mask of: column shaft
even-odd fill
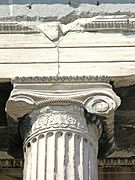
[[[83,109],[76,106],[68,106],[64,107],[58,106],[56,107],[50,107],[38,110],[38,111],[31,113],[30,117],[31,121],[29,121],[29,118],[21,122],[20,128],[26,124],[31,123],[28,127],[32,127],[28,131],[24,136],[25,139],[24,144],[24,160],[25,158],[24,167],[24,180],[97,180],[97,156],[98,136],[94,126],[90,124],[88,129],[84,115]]]

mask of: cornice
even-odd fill
[[[106,167],[104,168],[113,167],[135,167],[135,157],[112,157],[114,158],[109,158],[102,160],[98,160],[98,166],[101,167]],[[0,169],[9,168],[23,168],[23,160],[11,159],[0,159]]]

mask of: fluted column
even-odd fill
[[[89,83],[83,84],[72,82],[68,83],[59,83],[47,84],[42,82],[30,83],[29,81],[25,83],[17,80],[14,85],[14,88],[8,101],[6,107],[7,112],[10,117],[10,121],[18,122],[18,126],[19,134],[23,142],[24,164],[24,168],[23,179],[26,180],[98,180],[97,164],[97,160],[99,141],[102,137],[105,141],[107,149],[104,149],[103,155],[109,153],[112,147],[114,134],[114,111],[120,105],[120,100],[113,91],[110,85],[106,83]]]
[[[98,147],[99,131],[95,125],[91,125],[87,126],[85,117],[84,116],[84,109],[75,105],[74,106],[70,105],[71,106],[46,106],[34,111],[20,123],[20,129],[22,137],[24,140],[24,155],[25,159],[24,168],[24,180],[52,180],[56,179],[57,180],[65,179],[70,180],[86,180],[94,178],[94,180],[97,180],[97,153]]]

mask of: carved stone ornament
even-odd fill
[[[108,114],[112,111],[112,112],[116,109],[116,105],[117,106],[115,101],[110,97],[103,95],[105,96],[101,95],[99,96],[98,94],[97,96],[91,97],[85,100],[84,105],[84,106],[87,110],[89,112],[93,114],[95,114],[104,115],[104,116]]]
[[[38,109],[39,107],[46,106],[49,104],[53,105],[57,104],[58,105],[76,104],[87,109],[88,112],[100,115],[106,115],[111,111],[115,111],[115,110],[120,104],[120,100],[118,96],[116,96],[116,95],[109,84],[101,81],[97,82],[93,82],[89,83],[84,81],[76,82],[75,84],[74,78],[68,82],[63,82],[61,81],[61,77],[58,77],[56,81],[52,83],[52,80],[47,82],[46,81],[47,78],[44,78],[46,83],[44,83],[43,79],[41,83],[40,78],[35,78],[40,80],[38,81],[40,82],[36,81],[34,82],[32,78],[30,83],[30,79],[24,78],[26,80],[22,82],[22,78],[17,78],[13,81],[14,83],[14,88],[8,101],[6,106],[6,110],[10,116],[14,119],[16,119],[30,113],[31,112],[35,109]]]
[[[112,89],[111,85],[102,81],[96,82],[75,82],[74,78],[68,82],[63,82],[63,79],[58,77],[56,82],[34,82],[26,79],[22,82],[22,78],[18,79],[18,77],[14,82],[14,88],[6,105],[6,111],[10,117],[8,122],[9,128],[9,134],[11,134],[10,140],[12,145],[16,142],[15,140],[18,135],[18,129],[19,131],[19,135],[23,142],[24,162],[24,167],[23,180],[35,180],[46,179],[53,180],[55,176],[57,179],[62,179],[64,180],[68,178],[82,180],[88,179],[89,180],[98,180],[97,165],[98,148],[102,157],[109,154],[114,146],[114,111],[120,104],[120,100],[119,98]],[[15,133],[11,133],[10,129],[13,127],[13,121],[16,129]],[[104,145],[104,151],[101,149]],[[102,140],[100,144],[100,139]]]
[[[108,80],[105,84],[105,78],[97,78],[97,81],[93,79],[91,83],[86,77],[77,77],[79,78],[71,77],[65,77],[63,80],[63,77],[57,77],[57,79],[54,77],[48,77],[24,78],[26,77],[20,78],[18,77],[13,80],[14,88],[6,105],[6,111],[10,117],[9,120],[12,125],[12,119],[19,124],[20,120],[25,118],[26,116],[30,114],[30,116],[39,109],[43,109],[47,112],[47,107],[52,106],[76,106],[85,109],[87,112],[86,118],[89,124],[91,120],[90,113],[95,115],[104,117],[102,121],[104,128],[104,135],[106,140],[105,144],[108,140],[109,145],[105,152],[104,150],[102,155],[108,154],[110,147],[110,143],[112,147],[113,141],[114,131],[114,112],[120,104],[120,99],[115,93],[112,89],[111,85],[108,84]],[[44,115],[49,117],[49,123],[44,122],[44,127],[47,123],[48,128],[55,126],[60,126],[61,128],[68,125],[69,121],[64,118],[67,117],[63,114],[63,122],[55,123],[51,123],[52,115],[48,112]],[[33,128],[37,127],[34,123]],[[53,112],[56,116],[60,116],[54,113],[55,111]],[[104,145],[103,141],[100,143]],[[40,122],[42,118],[42,114],[40,120]]]

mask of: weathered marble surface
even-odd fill
[[[101,159],[107,156],[113,151],[115,146],[114,139],[114,113],[120,104],[120,99],[112,89],[110,84],[100,81],[96,81],[92,83],[87,83],[83,80],[80,79],[80,83],[75,82],[75,77],[66,77],[67,83],[61,81],[65,80],[60,77],[54,78],[56,77],[39,77],[27,78],[17,77],[13,83],[14,87],[8,100],[6,106],[6,111],[8,115],[8,124],[10,136],[10,146],[9,153],[15,157],[20,155],[22,144],[23,141],[24,162],[24,180],[31,179],[33,180],[44,179],[44,177],[51,179],[69,179],[96,180],[98,179],[97,166],[97,154]],[[20,147],[20,151],[17,152],[17,143]],[[53,78],[54,83],[51,82]],[[48,84],[46,82],[48,78]],[[99,147],[99,153],[98,150],[98,145]]]
[[[75,106],[49,106],[34,111],[30,114],[28,120],[27,119],[21,122],[20,126],[21,136],[25,139],[24,148],[24,180],[31,179],[31,180],[44,179],[44,178],[52,180],[55,178],[59,180],[60,179],[83,179],[81,180],[93,179],[97,180],[97,168],[96,151],[97,147],[96,146],[98,138],[98,132],[97,128],[93,125],[89,125],[87,129],[86,121],[83,114],[83,109],[79,107]],[[26,132],[26,126],[28,130],[28,135]]]
[[[135,70],[134,63],[134,32],[128,33],[114,33],[110,35],[110,33],[75,33],[70,33],[65,36],[59,44],[60,47],[44,37],[41,31],[39,34],[29,35],[15,35],[17,39],[12,35],[6,36],[1,34],[1,46],[0,50],[1,54],[1,66],[0,64],[1,77],[0,81],[10,81],[11,78],[17,75],[22,76],[34,76],[35,74],[40,76],[47,75],[74,75],[72,76],[81,75],[91,75],[96,76],[98,70],[99,75],[106,75],[111,76],[110,82],[116,86],[114,87],[120,87],[135,84],[134,75]],[[1,2],[0,11],[0,18],[4,20],[8,19],[17,20],[22,20],[47,21],[58,20],[66,24],[80,17],[92,17],[96,15],[107,14],[117,14],[121,15],[125,14],[129,16],[135,17],[135,8],[134,1],[130,0],[116,0],[112,1],[100,0],[99,4],[98,6],[97,1],[89,1],[85,0],[77,1],[60,1],[62,0],[54,1],[44,1],[49,4],[42,5],[44,4],[37,5],[36,3],[44,3],[41,1],[31,1],[35,3],[30,7],[25,4],[29,1],[19,1],[19,5],[12,5],[13,0]],[[125,156],[124,157],[128,156],[133,157],[135,153],[134,149],[134,115],[135,117],[133,100],[134,98],[133,91],[127,95],[125,89],[121,90],[115,89],[115,91],[119,93],[122,99],[122,105],[115,115],[116,120],[115,129],[115,134],[117,147],[117,151],[111,157]],[[4,153],[7,147],[8,142],[6,138],[7,128],[2,126],[1,136],[2,142],[0,145],[0,150],[3,150],[1,154],[2,157],[10,158]],[[107,179],[112,178],[126,180],[134,179],[133,175],[127,176],[128,172],[134,169],[128,169],[125,176],[121,175],[116,177],[114,171],[112,175],[109,171],[106,176],[101,172],[100,177],[101,179],[107,177]],[[6,173],[0,169],[0,178],[5,179],[12,179],[2,175]],[[2,113],[1,122],[6,125],[4,112],[1,108]],[[44,57],[39,55],[42,53],[45,57],[49,54],[52,57],[47,59],[44,65]],[[14,177],[17,172],[11,171],[8,169],[8,175]],[[37,50],[35,51],[30,48],[30,54],[33,59],[29,58],[29,54],[27,48],[31,47]],[[51,48],[56,48],[54,57],[50,51]],[[113,52],[117,54],[117,59],[115,59]],[[108,65],[112,67],[111,72],[108,68]],[[41,56],[40,57],[41,62],[40,63],[37,55]],[[14,3],[18,3],[18,0],[14,0]],[[87,57],[84,61],[84,57],[87,53]],[[2,103],[5,101],[2,95]],[[71,66],[74,71],[75,72],[71,72]],[[9,57],[4,57],[6,53]],[[25,55],[25,60],[21,57]],[[83,64],[83,69],[79,68]],[[73,45],[73,49],[69,48]],[[103,46],[103,50],[99,48]],[[48,48],[48,53],[45,49],[47,48]],[[16,52],[14,56],[12,52]],[[6,141],[2,141],[5,137]],[[100,41],[95,41],[96,38]],[[18,177],[22,176],[19,173]],[[80,56],[80,49],[82,53]],[[62,61],[67,58],[65,62]],[[92,57],[93,60],[89,61]],[[47,28],[45,32],[47,34]],[[55,36],[51,37],[55,39]],[[78,47],[78,50],[74,49]],[[89,54],[91,51],[91,57]],[[9,2],[10,6],[7,5]],[[79,48],[81,43],[81,48]],[[98,54],[94,52],[98,52]],[[128,109],[128,111],[124,111]],[[104,57],[103,55],[104,50]]]
[[[5,0],[7,1],[2,0],[1,2],[0,11],[0,17],[4,19],[6,18],[9,19],[20,19],[35,20],[40,19],[43,21],[57,20],[61,21],[65,23],[70,22],[78,18],[79,17],[91,17],[96,15],[107,14],[124,14],[131,15],[135,16],[135,4],[134,0],[99,0],[99,4],[98,6],[97,0],[50,0],[52,1],[46,0],[37,0],[39,1],[33,0],[30,1],[26,0],[22,1],[16,0]],[[30,4],[33,3],[31,7],[30,9],[28,5],[29,4]]]
[[[103,75],[111,77],[114,82],[118,77],[122,77],[121,81],[125,75],[125,77],[130,76],[127,84],[134,84],[134,78],[135,77],[131,78],[135,71],[135,65],[134,61],[135,57],[134,52],[135,49],[134,44],[135,40],[134,23],[134,19],[132,18],[128,19],[124,17],[120,16],[118,17],[104,17],[84,19],[80,19],[66,25],[61,24],[57,22],[49,23],[28,23],[30,22],[10,23],[1,23],[0,26],[1,30],[0,36],[1,40],[0,45],[0,79],[6,79],[13,78],[16,76],[35,76],[35,74],[38,76],[87,76],[97,76],[95,75],[101,76]],[[97,30],[91,32],[91,28],[90,24],[94,23],[96,28],[101,20],[101,27],[104,26],[104,21],[107,29]],[[17,29],[18,28],[25,28],[28,30],[22,31]],[[120,28],[123,21],[125,24],[120,31]],[[113,25],[109,26],[110,21]],[[10,34],[8,33],[8,29],[10,29]],[[108,66],[112,68],[108,70]],[[116,21],[119,24],[115,24]],[[129,25],[130,29],[127,29]],[[3,31],[3,27],[5,27]],[[16,30],[12,30],[15,28]]]
[[[134,140],[135,136],[134,131],[134,125],[135,127],[134,118],[135,115],[134,110],[134,105],[135,107],[134,101],[131,101],[135,98],[134,91],[135,87],[133,86],[128,86],[130,87],[116,88],[115,91],[120,97],[122,99],[122,103],[120,107],[116,112],[115,117],[116,122],[115,123],[115,139],[117,146],[116,152],[111,155],[114,157],[130,157],[135,155],[135,145]],[[5,104],[9,95],[9,94],[12,89],[12,87],[10,83],[5,83],[5,85],[3,84],[1,84],[0,91],[1,98],[0,100],[3,105],[0,110],[1,116],[0,123],[1,127],[0,134],[1,139],[0,140],[0,148],[1,152],[0,157],[3,158],[8,158],[11,156],[8,156],[6,152],[8,147],[8,137],[7,130],[8,132],[7,125],[7,124],[5,112]],[[130,133],[130,139],[129,136],[128,136]]]

